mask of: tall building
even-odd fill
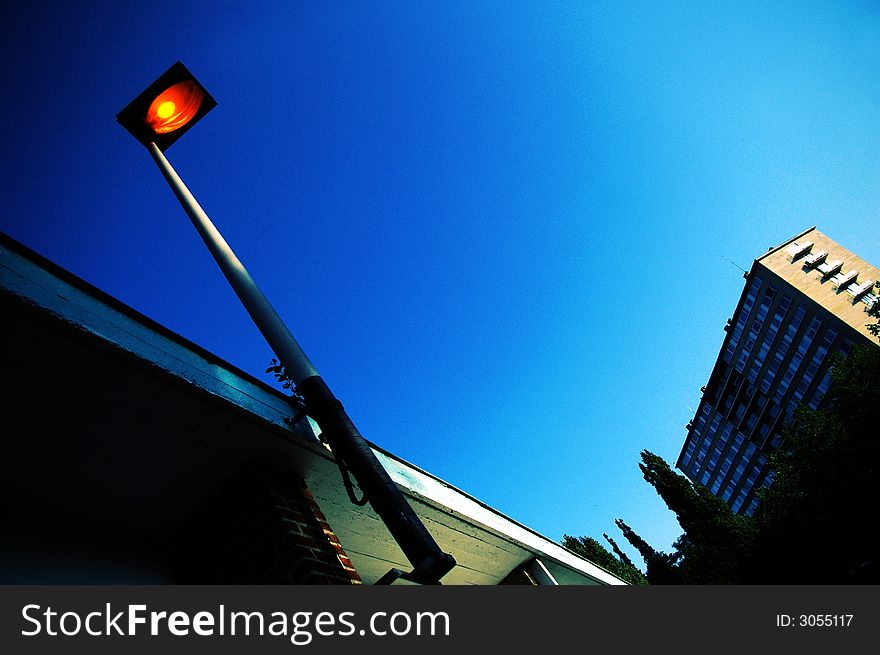
[[[745,276],[746,284],[735,311],[725,328],[726,336],[706,386],[676,464],[687,477],[724,499],[736,513],[751,515],[758,503],[757,490],[772,483],[773,472],[768,465],[770,454],[780,445],[782,426],[790,419],[799,403],[817,409],[830,386],[829,356],[836,352],[847,353],[855,343],[875,342],[866,327],[872,321],[866,312],[879,301],[874,285],[880,278],[880,270],[855,255],[812,227],[759,257]]]

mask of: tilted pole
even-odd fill
[[[392,569],[381,581],[390,582],[398,576],[422,583],[436,583],[455,566],[455,558],[441,550],[346,413],[340,401],[336,399],[292,334],[248,272],[155,143],[149,141],[147,148],[228,281],[284,368],[285,373],[304,400],[307,414],[316,421],[342,469],[351,471],[370,505],[383,521],[413,567],[413,572],[405,573]]]

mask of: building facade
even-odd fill
[[[847,353],[855,343],[875,343],[866,326],[872,321],[866,312],[879,303],[875,284],[880,278],[879,270],[812,227],[764,254],[753,263],[735,312],[725,327],[726,334],[717,360],[706,385],[695,416],[687,427],[688,433],[676,465],[691,480],[706,487],[729,504],[735,513],[750,515],[758,504],[758,491],[774,481],[768,458],[781,442],[781,429],[801,403],[815,409],[820,406],[831,384],[830,357],[834,352]]]

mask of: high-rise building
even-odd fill
[[[831,386],[830,355],[836,352],[847,353],[855,343],[876,343],[867,328],[872,319],[865,313],[879,301],[874,285],[880,278],[879,270],[812,227],[755,259],[733,316],[725,327],[726,336],[696,412],[688,427],[688,433],[676,465],[691,480],[706,487],[726,501],[737,514],[752,514],[758,502],[757,490],[772,483],[773,473],[769,466],[769,456],[780,444],[782,426],[790,419],[799,403],[817,409]]]

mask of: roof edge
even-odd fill
[[[269,383],[223,359],[214,353],[181,335],[85,280],[0,230],[0,247],[5,248],[26,259],[49,273],[124,315],[189,350],[208,361],[224,368],[273,395],[289,401],[289,396]]]
[[[817,229],[817,225],[814,225],[809,228],[794,236],[780,244],[774,247],[772,247],[766,252],[754,260],[755,262],[759,261],[783,248],[796,240]]]

